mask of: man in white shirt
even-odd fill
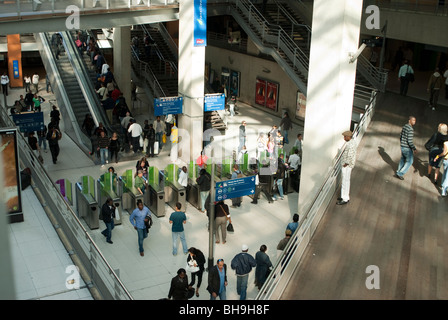
[[[344,136],[344,140],[346,141],[346,145],[341,159],[341,166],[342,166],[341,170],[342,178],[341,191],[341,195],[338,199],[337,205],[344,205],[349,202],[350,180],[351,172],[355,164],[356,158],[356,144],[352,137],[352,131],[346,131],[341,134]]]
[[[38,93],[39,89],[38,91],[39,75],[36,73],[34,73],[32,79],[32,83],[35,89],[35,93]]]
[[[143,131],[141,125],[137,124],[134,118],[130,120],[131,125],[129,127],[128,131],[131,135],[131,141],[133,148],[134,153],[136,153],[139,151],[140,147],[140,138],[142,134]]]
[[[188,175],[187,168],[186,166],[183,166],[182,169],[179,174],[178,183],[184,187],[186,191],[186,199],[188,202],[189,196],[188,179]]]
[[[301,160],[299,154],[299,150],[295,149],[293,154],[289,157],[289,162],[288,160],[289,168],[293,170],[290,175],[293,189],[297,192],[298,192],[299,188],[299,178],[300,174]]]
[[[8,94],[9,79],[8,75],[6,73],[5,71],[1,77],[1,81],[2,91],[5,96],[8,96]]]
[[[162,148],[162,138],[164,130],[163,123],[160,116],[157,116],[156,119],[153,124],[154,129],[156,133],[156,141],[158,141],[158,147],[160,151]]]

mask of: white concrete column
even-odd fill
[[[195,47],[193,42],[194,2],[189,0],[182,0],[179,4],[179,52],[178,75],[178,87],[179,95],[184,97],[183,115],[179,116],[179,129],[185,130],[190,133],[190,152],[181,152],[180,156],[183,161],[188,162],[197,158],[200,154],[202,150],[203,121],[204,83],[205,55],[205,47]],[[181,139],[183,138],[180,130],[179,132]]]
[[[329,170],[333,165],[333,160],[344,142],[342,132],[350,129],[356,69],[356,62],[349,64],[349,52],[356,52],[358,48],[362,10],[362,1],[356,0],[314,0],[312,32],[307,93],[307,105],[305,117],[303,154],[300,185],[299,206],[301,212],[306,212]]]
[[[131,47],[130,49],[131,41],[131,34],[130,27],[128,26],[126,27],[120,27],[114,28],[114,33],[113,40],[114,38],[113,53],[113,70],[114,76],[119,87],[121,92],[122,92],[132,113],[131,86]]]

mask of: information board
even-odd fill
[[[215,185],[215,201],[225,200],[253,194],[255,193],[255,176],[249,176],[251,177],[239,178],[217,182]]]
[[[170,114],[182,114],[183,112],[183,97],[166,97],[162,98],[155,98],[154,101],[154,115],[156,116],[160,116]]]

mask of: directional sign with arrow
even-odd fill
[[[249,176],[251,177],[239,178],[217,182],[215,186],[215,201],[217,201],[235,198],[253,194],[255,193],[255,176]]]

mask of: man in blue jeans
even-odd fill
[[[231,268],[236,271],[237,281],[237,292],[240,296],[240,300],[246,300],[246,294],[248,282],[249,275],[252,269],[252,268],[256,266],[256,261],[248,252],[249,247],[243,243],[242,248],[242,252],[238,254],[232,259],[231,264]]]
[[[409,169],[413,163],[413,159],[414,153],[417,153],[417,150],[413,142],[413,134],[414,132],[413,127],[416,123],[416,119],[414,116],[410,116],[407,124],[403,126],[400,137],[401,155],[400,162],[398,168],[394,176],[401,180],[404,180],[403,176]]]
[[[181,241],[183,249],[184,254],[188,254],[188,249],[185,236],[183,224],[187,223],[186,222],[186,217],[185,213],[181,209],[182,204],[177,201],[175,211],[170,215],[169,222],[172,226],[173,251],[172,252],[174,256],[177,255],[177,241],[179,237]]]
[[[144,256],[143,241],[148,235],[144,220],[145,220],[146,216],[151,216],[151,213],[149,209],[145,206],[141,200],[138,200],[137,204],[137,208],[133,211],[129,218],[130,222],[134,227],[137,231],[138,237],[138,243],[140,255],[143,257]]]

